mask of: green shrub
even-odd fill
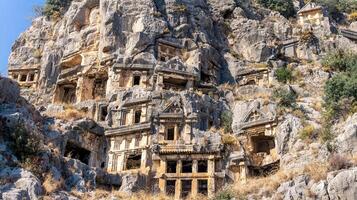
[[[292,17],[295,15],[295,11],[293,1],[291,0],[258,0],[258,3],[267,8],[278,12],[282,15],[287,18]]]
[[[21,162],[23,162],[28,158],[37,155],[40,150],[40,139],[34,134],[28,131],[23,124],[19,124],[13,131],[11,135],[10,136],[10,142],[11,140],[10,146],[12,150],[17,157]]]
[[[72,0],[46,0],[46,2],[43,9],[43,14],[48,17],[53,18],[53,17],[55,18],[60,16],[64,14],[68,8]]]
[[[292,71],[289,69],[285,67],[281,67],[283,68],[279,68],[275,71],[275,75],[278,81],[282,83],[286,84],[287,82],[292,80]]]
[[[296,104],[297,94],[290,89],[281,88],[277,88],[273,93],[273,98],[276,102],[277,100],[278,106],[289,108],[287,107],[294,108],[296,107]]]
[[[228,189],[225,189],[217,193],[216,194],[213,199],[214,200],[228,200],[235,199],[235,197],[234,192]]]
[[[323,143],[327,142],[328,143],[334,138],[334,134],[333,136],[331,129],[331,125],[329,124],[324,124],[322,128],[320,129],[318,134],[319,138]]]
[[[229,111],[224,111],[221,115],[221,126],[223,127],[225,132],[228,133],[232,132],[232,127],[233,117],[233,113]]]
[[[322,65],[326,68],[330,70],[343,72],[344,71],[357,71],[357,54],[355,54],[341,50],[337,50],[337,51],[330,52],[324,57],[322,61]]]
[[[351,113],[357,111],[357,54],[348,53],[340,50],[329,54],[323,59],[323,65],[333,70],[340,72],[327,81],[324,88],[325,95],[324,114],[324,118],[325,122],[331,122],[331,120],[339,119],[342,116],[346,116]]]
[[[314,2],[316,2],[320,5],[324,6],[332,17],[336,19],[336,18],[340,17],[342,13],[350,13],[357,10],[357,1],[353,0],[314,0]]]

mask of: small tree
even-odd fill
[[[69,6],[71,2],[71,0],[46,0],[46,2],[43,9],[43,14],[48,17],[56,17],[60,16],[66,11]]]
[[[280,88],[279,88],[275,90],[273,94],[273,98],[276,102],[277,100],[278,105],[284,107],[292,107],[292,108],[296,107],[296,103],[297,95],[295,92],[290,89]]]
[[[275,75],[278,81],[282,83],[286,84],[287,82],[292,80],[292,71],[289,69],[285,67],[281,67],[283,68],[279,68],[275,71]]]
[[[267,8],[278,12],[282,15],[287,18],[292,17],[295,15],[295,11],[293,1],[291,0],[258,0],[258,3]]]
[[[19,124],[13,131],[11,135],[10,136],[11,142],[10,146],[15,155],[16,155],[21,162],[23,162],[29,157],[37,155],[40,150],[40,138],[34,134],[28,131],[23,124]]]
[[[225,132],[227,133],[232,132],[233,115],[233,113],[229,111],[224,111],[221,115],[221,124],[224,129]]]

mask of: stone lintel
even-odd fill
[[[107,136],[122,135],[128,134],[134,132],[141,132],[146,130],[150,130],[151,128],[151,124],[150,122],[146,122],[144,123],[131,125],[123,126],[116,128],[110,128],[105,131],[105,135]]]

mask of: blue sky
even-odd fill
[[[33,8],[36,5],[43,5],[45,0],[0,0],[0,61],[0,75],[6,75],[7,71],[8,57],[11,51],[11,47],[15,40],[17,39],[21,32],[25,31],[31,24],[31,19],[34,15]]]

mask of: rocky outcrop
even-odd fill
[[[339,134],[335,140],[336,141],[334,141],[337,146],[337,151],[342,154],[354,155],[357,151],[357,114],[353,114],[355,115],[350,116],[343,124],[336,128],[340,129],[339,130]]]
[[[357,168],[351,168],[353,169],[344,170],[337,172],[336,172],[329,174],[328,179],[328,193],[331,200],[339,199],[348,200],[356,199],[357,197]]]
[[[3,184],[0,187],[0,194],[2,195],[2,199],[7,200],[27,199],[36,200],[40,198],[40,195],[43,195],[43,191],[41,183],[36,176],[35,176],[30,172],[20,168],[7,168],[7,167],[0,170],[0,180]]]
[[[284,121],[278,126],[277,131],[277,139],[276,137],[277,142],[278,152],[283,155],[291,150],[298,139],[298,134],[300,129],[301,130],[302,129],[302,125],[300,119],[292,115],[288,115]]]

